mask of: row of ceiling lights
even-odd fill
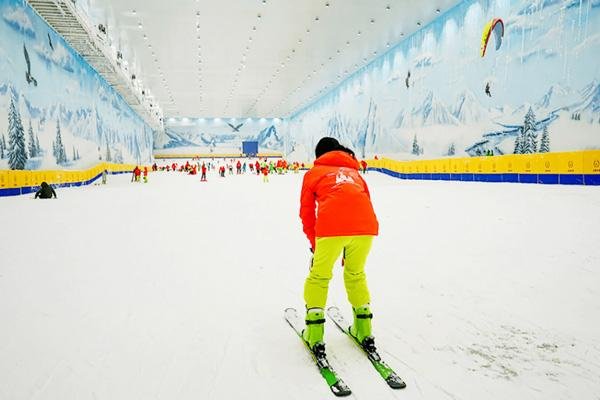
[[[279,65],[275,70],[267,83],[246,112],[247,115],[253,110],[254,110],[257,104],[267,92],[271,86],[274,81],[283,70],[286,66],[296,54],[296,49],[294,46],[290,51],[286,57]],[[301,46],[303,42],[303,38],[298,38],[298,46]],[[320,17],[316,16],[313,22],[317,24],[320,20]],[[306,29],[306,34],[309,34],[311,31],[310,27]],[[329,7],[331,3],[326,2],[324,7]],[[263,0],[263,4],[267,1]]]
[[[253,40],[252,33],[258,29],[255,24],[251,29],[247,44],[235,76],[226,104],[225,111],[227,111],[239,82],[241,72],[245,69],[247,55]],[[247,111],[247,114],[254,109],[256,105],[267,92],[275,79],[296,53],[296,49],[292,48],[290,52],[286,57],[285,62],[281,62],[253,103]],[[202,62],[201,55],[199,11],[196,11],[196,25],[198,57],[198,86],[200,90],[200,94],[199,101],[203,102],[202,89],[202,70],[201,66]],[[345,68],[344,75],[339,74],[325,86],[304,101],[297,104],[296,109],[304,106],[331,87],[340,82],[345,78],[350,71]],[[158,62],[158,58],[150,42],[148,45],[160,76],[162,84],[169,97],[169,103],[174,107],[176,106],[171,89],[169,87],[163,72]],[[290,100],[293,95],[297,94],[305,83],[312,79],[313,75],[317,73],[317,69],[312,69],[296,89],[283,98],[280,103],[273,107],[269,113],[272,114],[275,109],[280,109],[284,104]],[[262,21],[263,15],[258,12],[257,17],[258,21]],[[364,57],[362,66],[368,64],[369,59]],[[328,62],[333,62],[336,55],[328,57]],[[138,23],[139,29],[143,31],[143,26],[141,20]],[[302,45],[304,39],[298,38],[298,46]],[[316,16],[313,21],[316,23],[320,21],[320,16]],[[389,4],[385,7],[388,12],[392,9]],[[368,20],[372,24],[376,22],[373,17]],[[143,39],[148,40],[147,34],[143,32]],[[330,2],[326,2],[324,7],[331,7]],[[353,68],[358,69],[360,64],[355,63]],[[358,36],[362,36],[362,30],[357,31]],[[308,34],[312,31],[308,27],[305,32]],[[378,53],[376,49],[372,55],[376,57]],[[327,62],[322,62],[319,66],[324,67]],[[343,51],[338,49],[336,53],[340,55]],[[261,0],[262,4],[266,4],[267,0]],[[346,40],[346,45],[350,46],[350,41]],[[417,26],[421,26],[421,22],[417,22]],[[387,47],[391,46],[389,42],[385,46]],[[399,35],[404,37],[404,32]],[[440,13],[439,8],[435,12]],[[135,9],[132,14],[136,14]]]
[[[341,83],[348,75],[367,65],[370,61],[368,57],[363,57],[361,66],[359,63],[354,63],[354,68],[348,68],[344,69],[344,74],[339,73],[336,75],[336,79],[332,79],[329,84],[322,87],[311,96],[300,102],[292,110],[297,110],[303,108],[318,97],[326,92],[328,88],[332,88]],[[310,80],[317,71],[315,68],[312,73],[308,73],[307,76],[296,89],[283,98],[280,103],[273,107],[269,112],[271,115],[276,109],[280,110],[283,105],[290,100],[293,95],[301,90],[303,84]],[[391,11],[391,5],[387,4],[385,8],[387,11]],[[372,54],[374,58],[378,55],[378,51],[374,50]],[[328,62],[333,62],[335,55],[328,58]],[[370,18],[369,22],[372,24],[376,22],[374,18]],[[421,27],[422,23],[419,21],[416,22],[417,27]],[[360,30],[356,32],[358,36],[362,36],[362,31]],[[438,14],[442,12],[439,8],[434,11]],[[386,48],[390,48],[390,43],[389,40],[386,44]],[[335,52],[339,55],[343,52],[339,49]],[[346,40],[346,45],[350,46],[350,41]],[[404,32],[400,32],[401,37],[405,36]],[[319,66],[324,67],[325,63],[322,62]],[[325,4],[329,7],[329,2]]]
[[[202,108],[202,104],[204,99],[203,94],[203,89],[202,66],[202,56],[201,52],[202,48],[201,46],[200,23],[200,13],[199,8],[196,12],[196,21],[195,25],[196,33],[197,44],[198,66],[197,76],[198,80],[199,96],[200,106],[200,111]],[[199,3],[199,0],[196,0],[196,3]]]
[[[150,42],[147,34],[144,30],[144,27],[141,19],[138,19],[138,27],[143,36],[144,41],[148,41],[147,46],[151,53],[152,59],[158,72],[164,91],[168,94],[169,98],[169,102],[167,104],[174,107],[175,103],[172,92],[168,84],[165,76],[163,71],[161,67],[155,50]],[[137,15],[136,10],[132,10],[132,15]]]
[[[255,34],[258,29],[257,25],[252,26],[249,36],[247,45],[246,45],[241,57],[240,64],[237,70],[234,78],[233,83],[228,96],[225,107],[225,112],[227,112],[234,95],[235,91],[238,87],[241,72],[246,68],[246,59],[250,50],[251,45],[253,40],[253,34]],[[259,12],[256,17],[259,23],[263,18],[263,14]],[[264,6],[267,2],[267,0],[261,0],[261,2]]]
[[[276,109],[280,110],[283,105],[290,100],[290,98],[302,89],[304,84],[311,80],[318,73],[316,68],[311,71],[306,76],[295,89],[291,92],[269,111],[271,115]],[[305,99],[304,103],[307,103],[311,101],[317,96],[324,92],[331,84],[332,86],[337,82],[334,78],[328,85],[321,87],[319,91],[315,93],[309,98]],[[340,56],[343,51],[343,46],[342,49],[337,49],[336,54],[329,56],[327,61],[321,62],[319,68],[323,68],[327,62],[333,63],[336,57]],[[348,73],[348,68],[343,71],[345,75],[337,74],[337,81],[341,81]],[[369,18],[369,21],[372,25],[376,22],[375,18]],[[385,6],[386,11],[391,11],[391,6],[389,4]],[[357,36],[362,36],[362,30],[357,30]],[[366,64],[369,58],[364,57],[362,61]],[[346,46],[350,46],[351,40],[346,40]],[[325,6],[330,8],[330,3],[326,1]],[[299,108],[303,104],[302,102],[297,105],[295,109]],[[379,53],[375,50],[372,55],[376,56]],[[358,68],[358,63],[355,63],[353,67]],[[316,17],[315,20],[318,21],[320,17]],[[307,29],[307,33],[309,33],[310,29]],[[299,43],[301,43],[302,39],[299,39]],[[385,45],[389,47],[389,42]]]

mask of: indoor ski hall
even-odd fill
[[[596,0],[0,0],[0,400],[224,400],[249,399],[472,400],[599,400],[600,389],[600,2]]]

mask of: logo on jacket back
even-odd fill
[[[337,174],[336,177],[336,185],[341,184],[348,183],[355,184],[355,183],[354,179],[350,176],[345,174],[343,170],[344,169],[340,169]]]

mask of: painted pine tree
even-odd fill
[[[13,97],[11,101],[9,108],[8,120],[9,120],[8,132],[9,138],[8,149],[8,164],[10,169],[15,170],[21,170],[25,169],[27,155],[25,141],[25,135],[20,116]]]
[[[452,143],[449,148],[447,154],[449,156],[454,156],[456,151],[455,149],[455,145],[456,144]]]
[[[514,155],[515,154],[522,154],[522,139],[523,137],[522,132],[522,128],[521,128],[515,139]]]
[[[535,115],[531,107],[530,108],[525,116],[523,128],[523,135],[521,145],[521,149],[523,154],[529,154],[537,152],[536,127]]]
[[[545,125],[543,129],[543,133],[541,139],[539,152],[542,153],[550,152],[550,146],[549,135],[547,125]]]
[[[39,141],[39,137],[36,133],[35,143],[37,156],[41,154],[41,149]]]
[[[5,145],[5,140],[4,133],[0,138],[0,159],[4,159]]]
[[[74,146],[73,147],[72,158],[74,161],[77,160],[76,150]]]
[[[412,149],[412,154],[415,155],[419,155],[421,154],[420,147],[419,147],[416,134],[415,135],[413,140]]]
[[[56,136],[54,144],[54,153],[57,165],[64,164],[68,161],[67,158],[65,148],[63,143],[61,134],[60,123],[57,118],[57,125]]]
[[[31,122],[32,121],[29,121],[28,134],[29,138],[28,149],[29,153],[29,157],[32,158],[37,156],[37,152],[36,143]]]

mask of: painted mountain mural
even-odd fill
[[[384,155],[405,159],[488,154],[507,154],[516,152],[567,151],[600,148],[599,64],[600,44],[600,0],[555,0],[551,1],[501,0],[465,0],[361,69],[315,103],[291,116],[288,121],[288,148],[305,152],[304,157],[311,158],[314,145],[323,134],[334,136],[353,148],[360,156]],[[502,18],[506,27],[499,50],[490,47],[483,58],[480,54],[480,42],[484,25],[493,18]],[[414,151],[413,142],[418,142],[419,151]],[[520,141],[526,141],[526,147],[519,146]]]
[[[152,161],[153,131],[91,67],[24,2],[17,0],[0,0],[0,116],[0,169],[86,169],[102,160],[127,163],[142,163]],[[54,45],[49,46],[49,37]]]
[[[194,154],[199,153],[237,153],[241,151],[242,141],[257,141],[259,145],[259,151],[271,151],[282,152],[284,148],[284,137],[277,131],[282,124],[280,120],[264,119],[222,119],[218,118],[212,119],[172,119],[167,120],[165,132],[157,137],[154,144],[156,151],[162,153]]]

